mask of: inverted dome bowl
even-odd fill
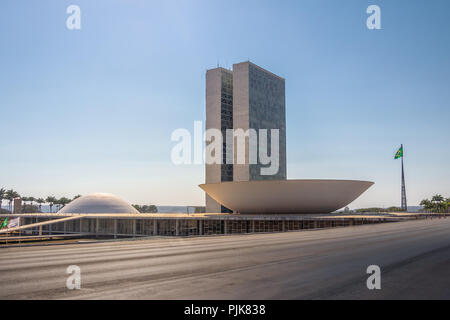
[[[221,183],[203,184],[199,185],[205,192],[215,200],[224,206],[236,212],[243,213],[295,213],[329,213],[344,207],[356,199],[375,183],[368,181],[346,180],[266,180],[262,181],[223,182]]]
[[[111,194],[101,193],[97,193],[89,195],[83,196],[74,200],[57,212],[60,213],[84,213],[82,214],[97,213],[103,214],[112,213],[139,213],[136,209],[129,204],[123,200]]]

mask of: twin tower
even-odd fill
[[[285,80],[278,76],[248,61],[233,65],[233,70],[219,68],[207,70],[206,77],[206,129],[217,129],[221,131],[224,138],[227,134],[227,129],[242,129],[245,133],[254,130],[258,132],[265,128],[270,135],[271,129],[278,129],[279,136],[278,155],[278,169],[275,174],[265,175],[261,174],[261,169],[268,166],[259,162],[254,163],[248,160],[252,146],[248,135],[245,141],[245,163],[227,163],[225,159],[227,151],[230,147],[223,138],[222,164],[206,164],[206,183],[218,183],[230,181],[267,180],[286,180],[286,124],[285,101]],[[206,194],[206,212],[231,212],[227,209]],[[260,144],[258,144],[255,150],[259,148]]]

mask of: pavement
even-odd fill
[[[162,238],[128,241],[118,241],[4,248],[0,248],[0,299],[450,299],[450,219],[442,218],[306,231],[264,234],[237,235],[184,238]],[[66,288],[67,268],[71,265],[78,265],[81,271],[81,290],[70,290]],[[378,265],[381,270],[381,290],[367,290],[366,281],[369,276],[366,272],[369,265]]]

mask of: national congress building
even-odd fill
[[[226,140],[215,143],[222,152],[222,162],[206,165],[206,183],[199,186],[206,194],[206,214],[150,214],[138,213],[131,205],[112,195],[102,193],[87,195],[74,200],[57,213],[17,214],[21,221],[20,227],[0,230],[0,233],[25,230],[33,235],[86,235],[100,237],[177,236],[266,232],[281,232],[295,230],[322,228],[382,222],[390,219],[385,217],[336,217],[324,215],[344,207],[356,199],[374,183],[369,181],[349,180],[288,180],[286,170],[286,128],[285,79],[249,62],[233,64],[232,70],[221,68],[208,70],[206,76],[206,129],[213,129],[224,137],[230,129],[245,131],[255,130],[260,132],[266,130],[272,136],[278,131],[277,146],[267,143],[266,154],[276,154],[278,162],[275,171],[265,175],[267,162],[259,161],[264,147],[256,143],[258,161],[254,162],[250,159],[255,148],[251,138],[244,140],[245,161],[228,162],[230,153],[233,161],[239,152],[233,135],[231,146]],[[258,136],[258,142],[265,140]],[[268,142],[272,137],[265,136]]]

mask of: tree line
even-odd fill
[[[356,209],[355,211],[359,213],[379,213],[400,212],[404,211],[403,209],[398,207],[392,206],[393,207],[385,208],[374,207],[370,208],[364,208]]]
[[[446,213],[450,212],[450,197],[446,198],[439,194],[435,194],[431,199],[432,200],[426,199],[425,199],[421,201],[420,205],[424,207],[423,211],[427,212],[438,213]]]
[[[53,208],[56,207],[55,213],[72,201],[82,196],[77,194],[74,198],[69,198],[65,197],[57,198],[54,196],[49,196],[45,198],[38,198],[31,196],[21,196],[16,190],[10,189],[0,188],[0,208],[2,208],[3,200],[8,200],[8,211],[12,212],[13,200],[19,197],[23,200],[22,212],[26,213],[39,211],[40,213],[43,204],[49,204],[50,212],[53,213]]]
[[[440,213],[450,213],[450,198],[444,198],[441,194],[436,194],[430,199],[432,200],[426,199],[422,200],[419,205],[423,207],[419,212]],[[356,212],[364,213],[371,212],[398,212],[405,211],[400,208],[396,207],[391,207],[387,208],[365,208],[357,209]]]
[[[55,212],[57,212],[66,205],[77,198],[81,197],[81,195],[77,195],[73,198],[69,198],[65,197],[57,198],[54,196],[49,196],[45,198],[38,198],[31,196],[21,196],[16,190],[10,189],[0,188],[0,213],[2,209],[3,200],[8,200],[8,211],[12,213],[13,200],[20,197],[22,200],[22,213],[29,213],[42,212],[42,205],[47,203],[50,209],[50,213],[53,213],[53,209],[55,208]],[[156,205],[132,205],[141,213],[157,213],[158,211]]]

